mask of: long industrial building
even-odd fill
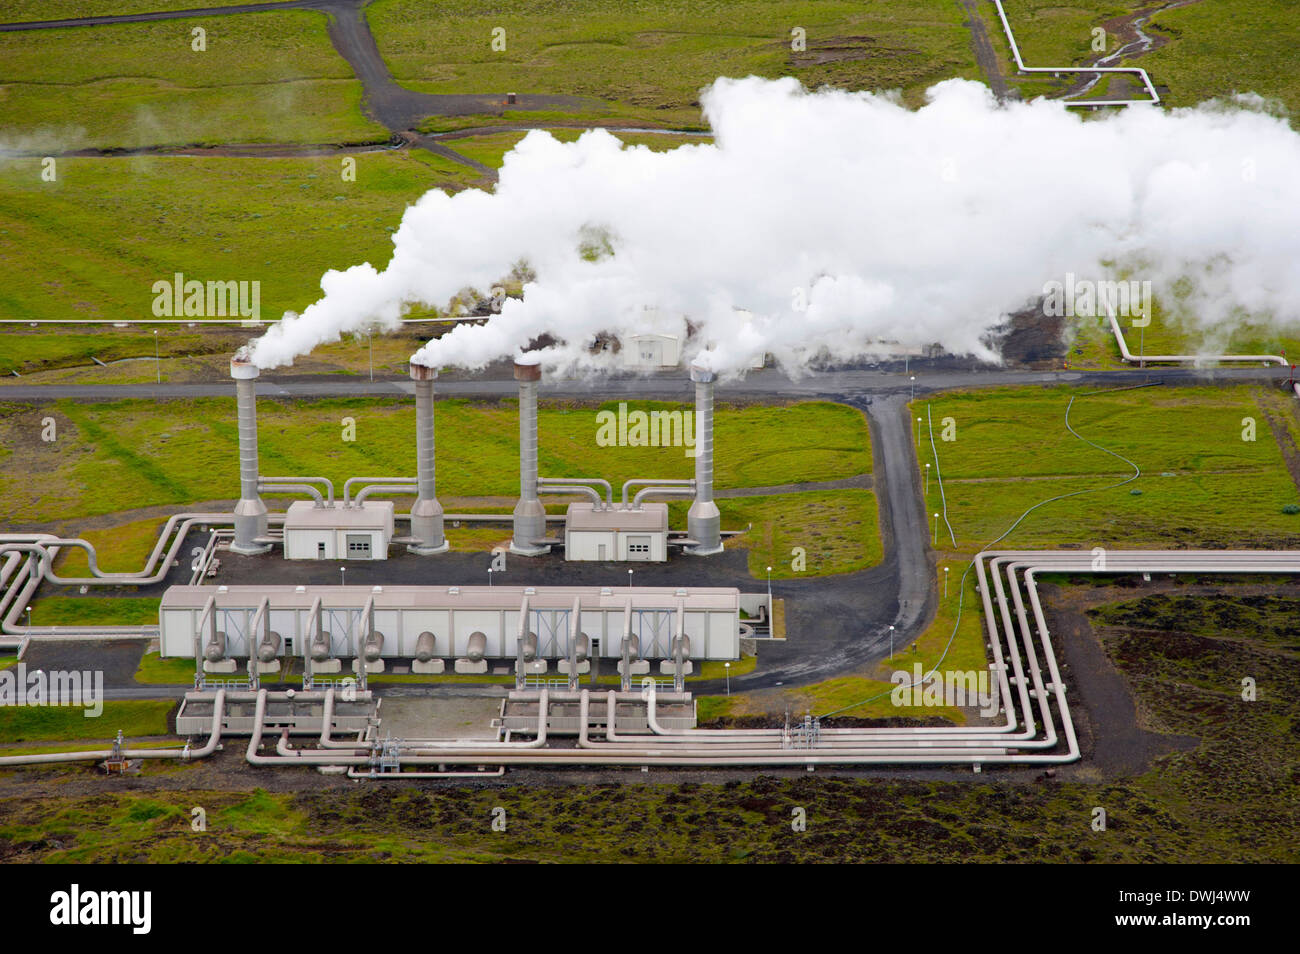
[[[268,647],[264,659],[312,656],[317,663],[332,659],[378,658],[513,659],[518,655],[520,634],[536,637],[526,656],[544,661],[571,658],[571,633],[586,638],[582,658],[622,658],[625,637],[632,636],[630,659],[672,660],[676,636],[687,636],[687,660],[733,660],[739,657],[740,591],[734,588],[462,586],[314,586],[291,585],[181,586],[168,588],[160,606],[160,646],[164,657],[247,659]],[[572,626],[575,607],[579,615],[578,626]],[[208,654],[214,644],[221,651]]]

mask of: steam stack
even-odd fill
[[[686,551],[696,555],[716,554],[722,551],[720,532],[720,513],[713,499],[713,390],[716,374],[712,371],[693,364],[689,373],[695,385],[696,457],[695,477],[697,494],[688,512],[688,536],[698,544]]]
[[[235,380],[240,464],[240,499],[233,512],[235,537],[229,549],[238,554],[257,554],[267,552],[271,546],[257,541],[267,535],[267,509],[259,493],[259,468],[257,434],[255,383],[260,370],[238,353],[231,361],[231,377]]]
[[[513,513],[513,536],[509,551],[519,555],[533,556],[549,553],[549,545],[537,543],[546,537],[546,513],[538,495],[537,383],[541,377],[540,366],[535,360],[524,359],[514,362],[514,375],[519,385],[520,468],[520,497]]]
[[[423,556],[445,552],[450,548],[444,536],[444,511],[436,496],[436,468],[434,414],[434,381],[438,375],[436,369],[412,363],[408,368],[415,388],[417,464],[417,498],[411,509],[411,535],[417,542],[408,546],[409,551]]]

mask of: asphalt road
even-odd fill
[[[847,401],[883,394],[910,392],[914,383],[917,395],[955,389],[1039,385],[1095,385],[1105,387],[1141,384],[1198,385],[1254,383],[1265,384],[1287,380],[1287,369],[1276,366],[1207,369],[1181,368],[1124,369],[1100,371],[1035,371],[1004,369],[914,369],[909,376],[889,369],[866,369],[814,372],[795,378],[773,369],[751,372],[742,380],[718,382],[717,394],[730,397],[821,399]],[[16,382],[0,385],[0,400],[27,402],[58,400],[111,401],[129,399],[191,399],[201,397],[233,397],[233,386],[226,380],[205,383],[100,385],[29,385]],[[370,382],[351,376],[276,376],[272,374],[258,379],[258,395],[271,398],[392,397],[413,394],[413,384],[405,377]],[[539,390],[543,397],[605,400],[622,395],[679,398],[692,393],[690,381],[678,370],[668,374],[543,381]],[[443,378],[434,385],[438,395],[512,397],[518,393],[514,378]]]

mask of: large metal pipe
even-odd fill
[[[408,372],[414,384],[416,417],[417,479],[417,498],[411,509],[411,536],[419,541],[408,546],[408,551],[422,555],[429,555],[446,552],[449,547],[444,535],[444,511],[436,496],[436,466],[434,412],[434,383],[438,370],[411,362]]]
[[[599,487],[604,489],[604,504],[606,508],[612,507],[612,486],[609,481],[601,478],[551,478],[539,477],[538,482],[540,488],[556,491],[575,492],[572,488],[576,486],[581,487],[582,492],[595,493],[599,499]]]
[[[716,376],[714,372],[699,365],[691,365],[690,376],[695,385],[695,417],[697,432],[696,436],[695,499],[688,512],[688,536],[697,543],[686,551],[698,555],[716,554],[722,551],[720,531],[720,513],[713,499],[713,389]]]
[[[538,494],[538,460],[537,389],[541,374],[539,364],[522,359],[514,363],[514,375],[519,387],[520,496],[513,513],[513,534],[509,551],[518,555],[535,556],[550,552],[549,545],[537,542],[546,539],[546,514]]]
[[[229,548],[238,554],[257,554],[266,552],[271,548],[268,544],[257,542],[267,534],[267,509],[258,491],[259,471],[256,413],[256,381],[260,370],[241,354],[236,354],[230,361],[230,373],[235,382],[237,411],[241,492],[240,498],[233,512],[235,537]]]
[[[226,690],[218,689],[213,704],[213,722],[207,743],[200,748],[191,749],[188,744],[183,748],[153,749],[123,749],[119,752],[109,749],[88,750],[60,753],[10,756],[0,757],[0,766],[13,766],[51,764],[83,760],[104,760],[118,755],[129,760],[169,758],[178,758],[186,761],[206,757],[215,752],[221,737],[226,697]]]

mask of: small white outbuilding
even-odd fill
[[[591,501],[569,504],[566,513],[565,536],[565,560],[637,562],[663,562],[667,560],[668,508],[664,503],[646,503],[637,508],[597,508]]]
[[[681,341],[676,335],[652,333],[630,334],[622,341],[621,353],[623,366],[630,369],[651,370],[677,367],[681,360]]]
[[[363,501],[360,506],[319,506],[310,501],[296,501],[289,506],[284,523],[284,554],[287,559],[346,560],[387,560],[389,546],[394,534],[395,510],[393,501]]]

